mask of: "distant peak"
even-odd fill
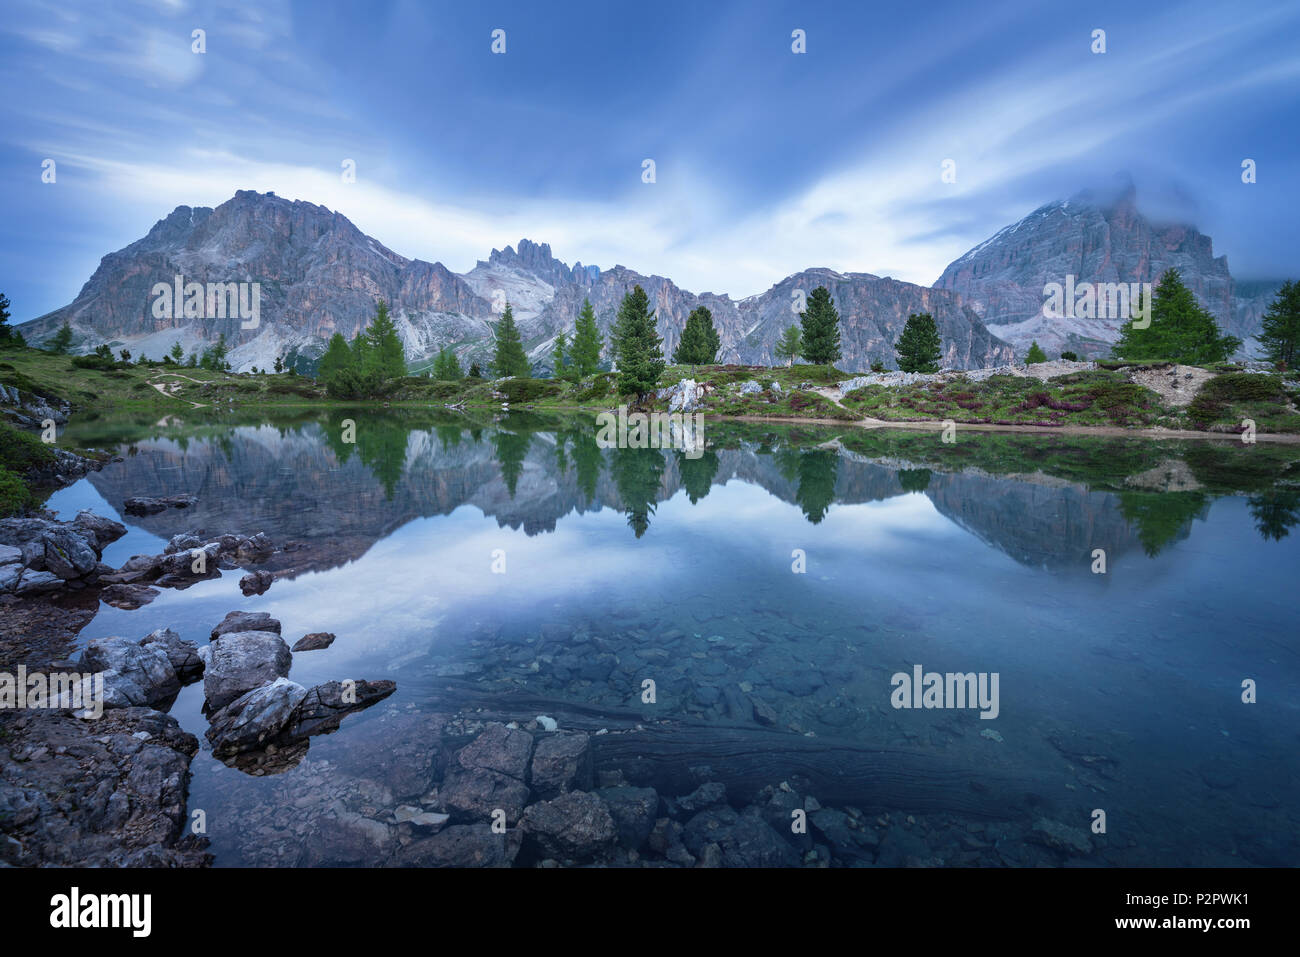
[[[493,249],[489,261],[493,263],[515,264],[535,268],[540,267],[545,268],[557,263],[552,255],[550,246],[546,243],[538,244],[524,237],[519,241],[517,250],[508,245],[502,250]]]

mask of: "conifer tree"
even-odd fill
[[[444,347],[438,354],[434,362],[432,371],[434,379],[446,381],[459,381],[462,377],[462,372],[455,354],[450,347]]]
[[[380,384],[404,377],[407,371],[404,351],[400,337],[385,300],[379,300],[376,315],[365,334],[368,347],[368,364],[361,370],[370,374]]]
[[[492,366],[494,374],[498,379],[510,376],[527,377],[530,371],[529,363],[523,348],[521,338],[514,319],[511,305],[507,302],[497,329],[496,344]]]
[[[691,312],[684,326],[681,338],[673,354],[673,363],[681,365],[707,365],[715,362],[720,343],[720,338],[713,324],[711,311],[701,305]]]
[[[583,378],[598,372],[602,345],[602,338],[596,326],[594,311],[589,299],[584,299],[584,304],[577,318],[571,350],[571,359],[578,378]]]
[[[558,380],[564,380],[567,376],[567,367],[566,362],[568,346],[566,334],[561,330],[555,340],[552,355],[553,372],[552,377]]]
[[[1242,344],[1240,339],[1222,334],[1212,314],[1200,306],[1191,290],[1183,283],[1177,269],[1169,269],[1160,280],[1149,303],[1149,325],[1144,328],[1135,328],[1133,320],[1125,324],[1112,350],[1114,357],[1133,360],[1152,359],[1165,360],[1193,365],[1205,365],[1225,360]],[[1135,305],[1134,313],[1145,311]]]
[[[941,342],[936,323],[930,313],[910,314],[903,331],[895,346],[899,368],[902,372],[917,373],[932,373],[938,371],[941,357]]]
[[[67,354],[72,343],[73,333],[69,324],[66,320],[51,339],[47,343],[48,351],[58,354]]]
[[[1026,356],[1026,364],[1034,364],[1048,361],[1045,353],[1035,340],[1033,340]]]
[[[794,359],[801,355],[802,346],[800,330],[799,326],[791,324],[785,331],[773,350],[777,358],[786,360],[788,365],[792,366]]]
[[[1273,363],[1288,370],[1295,370],[1297,355],[1300,350],[1300,283],[1288,280],[1281,287],[1263,317],[1260,332],[1256,337],[1263,346],[1266,354]]]
[[[828,289],[820,285],[809,297],[806,310],[800,314],[802,354],[811,363],[817,365],[830,365],[841,358],[839,318]]]
[[[615,355],[618,367],[618,381],[621,394],[641,397],[655,387],[666,365],[662,351],[662,339],[657,333],[654,318],[654,310],[650,309],[647,295],[639,284],[622,299],[613,338]]]

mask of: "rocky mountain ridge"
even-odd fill
[[[643,274],[621,264],[605,269],[556,259],[549,245],[525,239],[492,253],[462,276],[437,263],[405,258],[362,232],[343,215],[314,204],[243,189],[217,208],[179,206],[135,243],[107,255],[71,304],[23,325],[28,341],[43,342],[67,320],[74,330],[75,351],[89,351],[101,343],[158,359],[179,342],[186,353],[202,350],[224,333],[236,371],[271,367],[277,357],[300,358],[299,369],[308,372],[335,331],[350,339],[370,321],[379,298],[388,301],[414,372],[424,371],[441,348],[451,346],[464,364],[489,360],[501,310],[510,301],[536,373],[549,374],[551,349],[558,332],[571,332],[584,299],[591,299],[601,330],[608,336],[623,296],[639,283],[649,294],[668,356],[676,346],[691,310],[708,307],[721,337],[720,361],[772,365],[776,343],[786,327],[798,321],[799,303],[819,285],[828,287],[842,319],[843,369],[863,372],[874,360],[895,366],[894,345],[910,313],[930,311],[939,326],[945,367],[972,369],[1007,364],[1036,340],[1051,353],[1070,348],[1084,356],[1107,354],[1123,320],[1044,317],[1044,284],[1048,282],[1153,282],[1173,266],[1228,331],[1250,342],[1277,284],[1234,282],[1224,256],[1214,257],[1211,239],[1187,224],[1156,224],[1139,213],[1132,184],[1114,194],[1086,192],[1042,207],[978,245],[948,266],[932,288],[870,274],[811,267],[784,278],[763,293],[738,300],[723,294],[689,292],[663,276]],[[256,322],[212,308],[210,284],[257,283],[260,309]],[[158,315],[158,283],[173,287],[179,275],[208,293],[196,314]]]
[[[590,297],[602,332],[609,333],[623,296],[639,283],[650,294],[667,354],[676,346],[690,311],[702,305],[711,310],[722,341],[722,362],[771,362],[777,337],[798,319],[793,294],[809,294],[819,284],[833,284],[844,328],[844,368],[866,368],[872,360],[893,361],[892,345],[908,312],[928,308],[936,314],[949,363],[969,368],[1009,361],[1011,353],[954,294],[866,274],[810,269],[790,276],[762,295],[736,301],[725,295],[691,293],[665,277],[643,274],[619,264],[609,269],[557,260],[548,245],[528,240],[497,250],[462,277],[440,264],[405,258],[358,230],[346,217],[315,204],[243,190],[215,209],[179,206],[140,240],[107,256],[71,304],[23,325],[28,341],[43,342],[66,321],[72,325],[76,351],[89,351],[101,343],[158,359],[179,341],[186,352],[203,349],[224,333],[236,371],[270,367],[277,356],[318,357],[335,331],[351,338],[370,321],[379,298],[388,301],[414,371],[423,370],[441,347],[452,346],[463,361],[487,361],[500,311],[510,302],[537,372],[548,372],[550,350],[557,333],[572,330],[583,300]],[[261,312],[255,324],[240,315],[218,314],[207,297],[193,315],[157,315],[156,284],[174,286],[179,275],[211,296],[211,283],[258,283]]]

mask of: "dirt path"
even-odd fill
[[[848,408],[843,406],[838,397],[842,393],[838,386],[832,387],[814,387],[813,391],[832,402],[836,406],[849,412]]]
[[[149,382],[148,384],[157,390],[161,395],[171,398],[180,398],[184,401],[189,402],[192,407],[197,408],[206,407],[206,404],[200,403],[175,395],[167,390],[165,384],[161,382]],[[204,384],[200,381],[187,376],[179,376],[193,382]],[[163,375],[180,375],[175,373],[167,373]]]

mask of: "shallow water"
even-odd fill
[[[755,726],[748,695],[771,706],[786,737],[933,754],[980,783],[1001,773],[1029,783],[1036,802],[989,826],[944,810],[953,794],[920,794],[915,807],[886,805],[866,786],[821,802],[899,816],[922,811],[923,863],[1298,864],[1300,647],[1293,622],[1300,553],[1293,454],[1265,446],[1186,446],[965,434],[949,449],[936,434],[863,437],[846,430],[717,425],[700,460],[669,451],[595,448],[592,423],[516,417],[497,424],[356,415],[357,443],[344,443],[338,414],[270,426],[126,428],[122,460],[50,499],[66,518],[83,506],[125,521],[131,531],[104,555],[109,564],[160,550],[173,533],[266,532],[278,546],[301,543],[267,565],[281,576],[263,597],[241,597],[236,570],[127,612],[104,605],[81,639],[170,627],[201,645],[228,610],[266,611],[282,621],[286,641],[320,630],[338,634],[332,648],[295,655],[290,678],[308,687],[332,679],[395,679],[397,693],[311,745],[293,768],[260,778],[221,764],[205,747],[194,763],[189,807],[204,810],[217,864],[382,863],[386,844],[335,846],[318,833],[341,813],[383,821],[433,783],[424,763],[436,743],[428,716],[447,713],[451,687],[497,696],[521,690],[545,699],[669,720]],[[927,671],[998,674],[998,716],[987,720],[975,708],[895,709],[891,676]],[[1086,834],[1099,808],[1107,823],[1086,854],[1048,850],[1028,836],[1043,817]],[[127,495],[197,494],[197,506],[140,519],[117,514]],[[171,713],[203,741],[202,684],[185,688]],[[773,755],[770,785],[800,772]],[[1258,684],[1258,703],[1242,703],[1244,680]],[[67,440],[95,444],[94,424]],[[656,702],[641,701],[645,680],[655,682]],[[1095,573],[1096,549],[1105,550],[1106,573]]]

